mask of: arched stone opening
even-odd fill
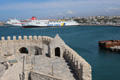
[[[55,56],[61,57],[60,56],[60,48],[58,47],[56,48],[55,49]]]
[[[19,49],[20,53],[24,53],[28,54],[28,49],[24,47],[23,47]]]

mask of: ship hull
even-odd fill
[[[4,27],[22,27],[22,25],[20,24],[3,24]]]
[[[80,26],[78,25],[70,25],[68,26],[21,26],[24,28],[43,28],[56,27],[65,27],[76,26]]]

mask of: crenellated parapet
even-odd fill
[[[77,53],[72,49],[68,46],[66,44],[65,48],[65,52],[64,57],[66,60],[67,62],[68,60],[68,62],[72,67],[73,69],[76,73],[79,79],[80,80],[92,80],[91,69],[92,71],[90,64],[86,61],[80,56],[77,54],[79,53]]]
[[[35,50],[30,50],[34,47],[35,48],[36,47],[43,48],[47,47],[44,45],[48,45],[53,38],[46,36],[33,36],[29,35],[31,36],[19,36],[18,37],[16,36],[11,37],[9,35],[6,40],[5,37],[1,37],[0,46],[1,46],[0,49],[0,54],[13,53],[11,54],[16,53],[20,53],[19,49],[23,47],[27,48],[29,51],[30,52]],[[44,52],[44,49],[43,50]]]
[[[11,37],[13,38],[12,40],[10,36],[9,35],[5,41],[5,37],[1,37],[1,41],[0,42],[2,42],[6,41],[4,42],[9,41],[39,41],[46,42],[50,43],[50,42],[53,38],[46,36],[23,36],[23,39],[22,36],[18,36],[18,38],[15,36]],[[45,42],[45,44],[46,44],[46,43]]]

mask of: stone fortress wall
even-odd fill
[[[6,54],[10,53],[13,54],[18,54],[22,53],[20,51],[24,49],[27,49],[28,50],[28,54],[32,55],[34,52],[34,55],[47,54],[50,56],[48,57],[54,58],[55,56],[59,56],[60,58],[64,58],[71,66],[74,71],[79,79],[80,80],[92,80],[91,71],[92,70],[90,65],[80,56],[75,51],[65,44],[63,40],[60,38],[58,34],[54,37],[56,38],[52,38],[47,36],[23,36],[23,39],[22,36],[18,36],[18,40],[14,35],[12,40],[10,36],[8,36],[6,41],[4,37],[1,38],[0,45],[0,55],[3,56]]]

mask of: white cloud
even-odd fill
[[[72,15],[77,14],[77,13],[69,10],[64,12],[58,13],[55,15],[60,16]]]
[[[62,13],[58,13],[55,15],[65,15]]]
[[[108,11],[119,11],[120,9],[120,8],[112,7],[108,8],[104,11],[110,12]]]
[[[67,11],[67,14],[73,14],[75,13],[71,11]]]
[[[57,1],[45,2],[31,3],[25,2],[27,3],[8,3],[10,4],[7,3],[3,5],[0,5],[0,10],[19,10],[17,9],[21,10],[34,9],[49,9],[58,8],[62,8],[66,9],[67,8],[72,8],[74,7],[77,8],[75,7],[80,8],[83,7],[81,8],[92,6],[94,7],[100,5],[102,6],[108,4],[106,5],[112,4],[116,5],[114,4],[120,4],[120,0],[115,0],[117,1],[111,0],[99,0],[101,1],[93,0],[59,0]]]
[[[16,13],[17,16],[21,16],[21,15],[26,17],[27,16],[35,15],[36,16],[41,16],[39,17],[54,15],[51,17],[56,16],[82,16],[80,15],[84,16],[95,15],[100,15],[98,14],[103,13],[103,15],[107,13],[106,11],[116,11],[114,10],[118,11],[118,10],[120,6],[120,0],[52,0],[48,2],[47,1],[45,2],[35,2],[31,3],[33,2],[16,3],[3,3],[5,4],[0,3],[0,14],[1,16],[5,15],[3,16],[11,15],[9,16],[13,15],[13,17]],[[112,6],[113,6],[112,8],[108,8]],[[118,12],[116,13],[120,13],[120,12]]]

